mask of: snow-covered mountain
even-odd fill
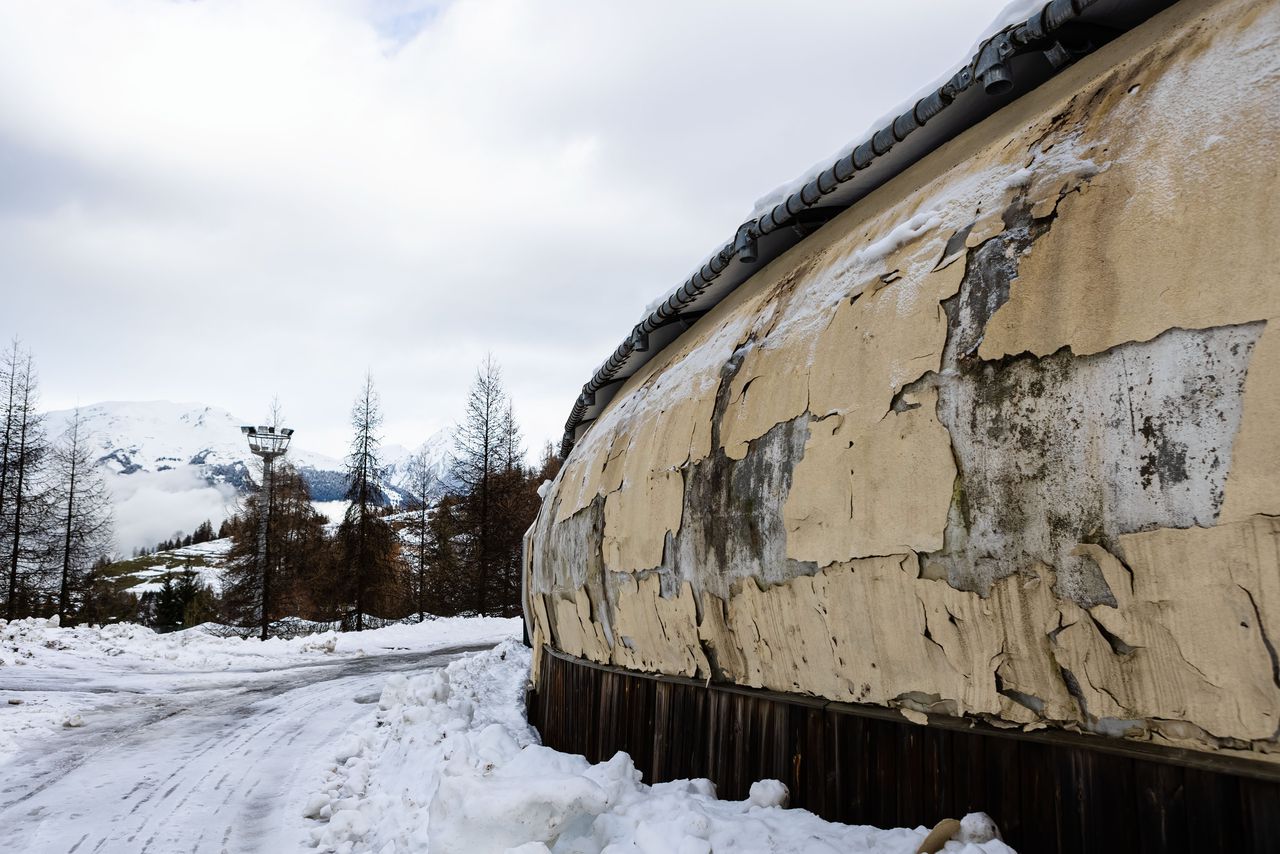
[[[413,491],[410,482],[410,461],[420,453],[425,453],[429,469],[434,473],[437,484],[435,494],[439,495],[448,484],[448,464],[452,447],[452,437],[449,429],[442,429],[431,436],[415,450],[396,444],[382,445],[380,456],[383,467],[383,485],[397,504]]]
[[[113,496],[118,546],[125,550],[166,539],[178,531],[188,532],[207,518],[217,524],[233,511],[237,498],[256,483],[258,468],[239,427],[251,422],[220,408],[200,404],[153,401],[149,402],[106,402],[80,407],[84,425]],[[346,490],[343,461],[291,443],[287,459],[300,470],[316,503],[341,500]],[[381,485],[391,503],[401,503],[407,491],[408,462],[415,452],[398,445],[386,445],[382,455],[386,471]],[[447,431],[438,432],[422,444],[432,467],[442,481],[447,465],[449,442]],[[73,410],[47,412],[47,431],[52,438],[63,432]]]
[[[141,473],[155,473],[179,469],[184,466],[195,467],[210,484],[228,484],[240,490],[254,482],[253,460],[239,426],[248,422],[223,409],[198,404],[155,401],[151,402],[107,402],[81,407],[80,411],[101,466],[112,474],[125,476]],[[292,445],[287,458],[301,469],[341,472],[342,461]],[[73,414],[73,409],[47,413],[49,436],[57,436]]]

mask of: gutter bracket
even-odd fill
[[[1006,61],[1014,52],[1014,47],[1006,31],[992,37],[979,52],[974,68],[975,74],[987,95],[1002,95],[1013,88],[1012,75]]]
[[[754,221],[740,226],[735,236],[733,247],[734,254],[742,263],[755,263],[758,258],[758,247],[757,232]]]

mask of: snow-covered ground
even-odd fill
[[[64,629],[40,620],[0,622],[0,826],[5,827],[3,850],[18,852],[287,852],[301,850],[309,830],[303,812],[305,793],[324,774],[333,743],[355,722],[368,717],[389,674],[405,671],[417,674],[446,664],[464,650],[482,649],[520,632],[519,620],[443,619],[419,625],[264,642],[212,636],[197,630],[161,635],[133,625]]]
[[[755,785],[747,802],[719,801],[710,782],[697,780],[647,786],[625,753],[598,765],[542,747],[524,716],[523,695],[530,653],[517,642],[518,620],[444,619],[363,632],[263,642],[214,636],[198,630],[161,635],[134,625],[66,629],[38,619],[0,623],[0,821],[8,850],[30,852],[428,852],[548,854],[709,854],[713,852],[914,852],[926,833],[924,828],[881,830],[828,823],[802,810],[784,809],[786,787],[768,780]],[[952,843],[944,851],[972,854],[1005,854],[1001,842]]]
[[[76,718],[90,722],[99,707],[115,705],[119,694],[162,694],[168,691],[270,680],[276,671],[325,665],[342,660],[435,650],[447,646],[493,643],[521,632],[519,620],[458,618],[351,633],[327,632],[288,640],[272,639],[265,641],[219,636],[202,628],[163,634],[135,624],[116,624],[99,627],[61,628],[53,621],[34,619],[0,622],[0,766],[31,740]]]
[[[392,675],[381,692],[376,714],[361,720],[331,748],[329,769],[305,804],[305,813],[316,821],[311,841],[324,852],[463,852],[475,854],[832,854],[839,852],[913,853],[927,834],[926,828],[885,830],[827,822],[806,811],[785,808],[787,789],[778,781],[758,781],[745,801],[719,801],[709,780],[691,780],[646,786],[628,755],[620,753],[599,765],[543,747],[524,716],[523,694],[528,675],[529,651],[513,640],[422,675]],[[985,816],[967,817],[962,834],[975,841],[949,841],[943,851],[970,854],[1005,854],[1010,848],[982,834]]]

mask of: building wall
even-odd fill
[[[535,645],[622,667],[897,708],[912,721],[927,713],[976,716],[1009,728],[1057,727],[1263,757],[1276,748],[1280,712],[1280,150],[1280,2],[1185,0],[918,163],[757,274],[627,383],[566,460],[527,539],[528,591]]]

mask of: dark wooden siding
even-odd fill
[[[909,723],[890,710],[621,671],[548,651],[528,709],[546,745],[600,762],[618,751],[628,752],[648,783],[701,776],[715,781],[721,798],[744,799],[753,781],[772,777],[788,784],[794,804],[834,821],[881,826],[931,826],[939,820],[979,809],[993,815],[1009,843],[1025,854],[1064,852],[1280,852],[1280,769],[1257,762],[1068,733],[1004,731],[955,719],[931,718],[929,727]]]

